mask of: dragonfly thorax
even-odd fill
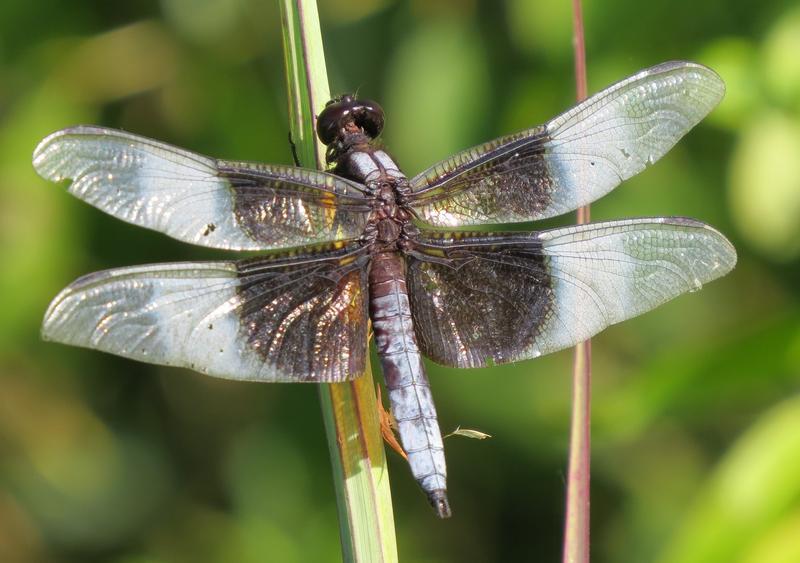
[[[378,243],[382,250],[397,250],[404,246],[400,243],[407,239],[415,228],[411,222],[412,214],[402,203],[403,199],[403,193],[400,188],[404,183],[394,180],[383,182],[376,188],[375,209],[372,214],[365,233],[369,242]]]

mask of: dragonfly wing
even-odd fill
[[[421,352],[440,364],[458,367],[478,367],[527,359],[575,345],[613,324],[641,314],[681,294],[699,289],[702,284],[727,274],[736,264],[736,250],[722,234],[701,222],[683,218],[654,218],[604,222],[538,232],[478,235],[424,232],[417,248],[409,258],[408,280],[412,314]]]
[[[55,297],[46,314],[41,332],[45,339],[95,349],[146,362],[184,367],[218,377],[257,381],[337,382],[352,379],[364,372],[367,344],[366,256],[361,252],[344,249],[300,256],[282,255],[231,262],[170,263],[130,267],[92,273],[77,280]]]
[[[69,190],[73,195],[122,220],[162,232],[182,241],[209,247],[237,250],[261,250],[356,238],[363,232],[370,210],[369,199],[358,184],[327,173],[287,166],[220,161],[143,137],[111,129],[89,126],[79,126],[54,133],[43,140],[34,152],[33,164],[40,176],[53,181],[72,180]]]
[[[642,71],[598,93],[546,124],[469,149],[433,166],[411,180],[413,194],[408,199],[422,220],[436,227],[531,221],[566,213],[601,197],[660,158],[718,104],[724,94],[724,84],[716,73],[701,65],[681,61],[664,63]]]

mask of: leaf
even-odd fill
[[[459,436],[474,439],[483,440],[488,438],[492,438],[493,436],[489,434],[478,430],[462,428],[458,425],[454,431],[444,436],[444,438],[448,438],[452,436]]]
[[[763,415],[734,445],[720,463],[695,504],[683,520],[683,524],[659,561],[663,563],[731,563],[750,561],[744,554],[761,548],[765,539],[773,535],[783,519],[796,511],[796,504],[800,494],[800,442],[797,438],[797,430],[800,426],[800,397],[794,397],[779,404]]]

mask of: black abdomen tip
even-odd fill
[[[451,517],[451,511],[448,499],[445,490],[440,489],[429,492],[428,497],[429,501],[436,512],[438,517],[443,519]]]

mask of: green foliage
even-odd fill
[[[0,413],[0,561],[106,561],[130,563],[338,560],[340,551],[328,454],[314,386],[232,383],[38,341],[38,324],[50,298],[77,275],[107,267],[219,256],[110,219],[35,176],[29,156],[39,138],[59,128],[83,122],[119,127],[223,158],[291,163],[278,6],[253,0],[118,2],[11,1],[0,4]],[[716,68],[729,85],[723,105],[661,161],[593,206],[595,220],[640,215],[690,215],[717,225],[738,247],[740,264],[730,276],[639,319],[609,329],[594,341],[594,561],[620,563],[662,562],[786,563],[800,559],[797,431],[800,378],[800,244],[800,72],[797,61],[800,13],[789,0],[617,3],[587,5],[586,26],[590,93],[647,65],[674,58],[693,59]],[[333,92],[357,91],[385,106],[387,147],[410,174],[454,151],[537,123],[570,106],[574,97],[572,60],[563,2],[420,1],[338,0],[321,4],[322,29]],[[560,557],[571,355],[567,352],[525,363],[468,372],[429,366],[442,428],[479,428],[493,440],[447,440],[453,520],[437,522],[402,460],[389,451],[400,555],[408,561],[555,561]],[[567,216],[547,224],[574,222]]]

